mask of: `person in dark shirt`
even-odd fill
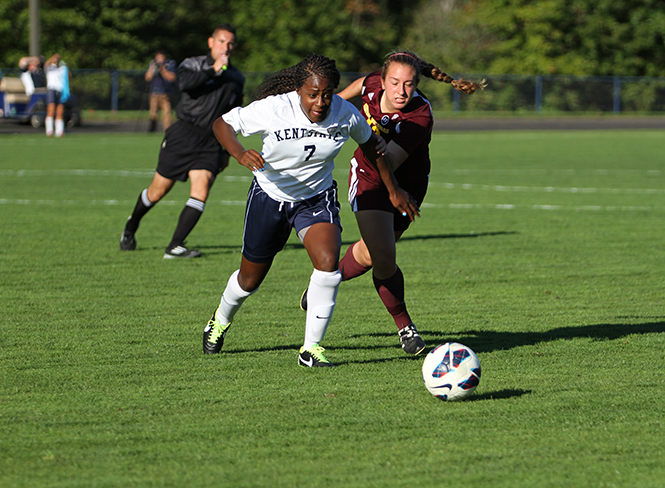
[[[21,79],[24,85],[25,89],[27,95],[32,95],[36,88],[46,88],[46,76],[44,70],[44,66],[45,60],[43,56],[24,56],[19,61],[19,67],[22,71],[21,75]]]
[[[234,107],[241,106],[245,79],[241,72],[231,64],[230,58],[236,43],[235,28],[227,23],[216,27],[208,40],[209,54],[185,59],[176,70],[176,84],[182,95],[176,109],[177,120],[167,128],[161,147],[158,165],[152,182],[149,187],[141,192],[134,209],[127,221],[120,242],[120,249],[127,251],[136,249],[135,235],[142,217],[172,188],[176,180],[183,181],[190,180],[190,197],[181,213],[172,239],[164,253],[164,259],[200,257],[200,251],[185,247],[185,240],[198,221],[204,210],[207,197],[217,175],[228,165],[229,155],[218,142],[212,130],[213,122]]]
[[[153,60],[150,61],[149,66],[145,74],[145,78],[146,82],[150,83],[150,95],[149,99],[150,117],[150,125],[149,132],[153,132],[157,129],[158,113],[161,109],[162,115],[162,127],[164,131],[168,128],[171,122],[171,106],[170,95],[173,91],[173,84],[176,79],[176,66],[174,61],[167,58],[163,51],[158,51]]]

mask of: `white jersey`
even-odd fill
[[[328,189],[333,183],[332,171],[334,167],[334,160],[344,143],[350,138],[360,145],[367,142],[373,133],[370,127],[354,105],[334,94],[327,117],[320,123],[311,122],[301,108],[299,95],[294,91],[282,95],[272,96],[254,102],[243,108],[238,107],[223,115],[223,119],[238,133],[247,136],[261,133],[263,142],[262,155],[265,161],[264,171],[254,171],[255,178],[263,190],[274,200],[284,202],[295,202],[310,198]]]
[[[47,89],[62,92],[64,87],[64,78],[66,75],[66,66],[61,66],[59,67],[52,64],[46,67],[45,66],[45,70],[47,81]]]

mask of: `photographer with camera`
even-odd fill
[[[176,79],[176,65],[173,60],[167,59],[166,54],[162,51],[158,51],[153,60],[151,60],[148,68],[145,74],[145,80],[150,83],[150,97],[149,101],[150,113],[150,125],[149,132],[155,132],[157,124],[158,112],[160,109],[162,113],[162,124],[164,132],[171,123],[171,110],[170,93],[173,92],[173,84]]]

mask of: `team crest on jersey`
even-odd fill
[[[380,136],[382,132],[387,134],[390,130],[380,126],[370,113],[369,104],[365,103],[363,105],[363,111],[365,114],[366,119],[368,123],[371,127],[374,133]]]
[[[389,123],[390,119],[388,115],[383,115],[381,119],[381,123],[384,127],[385,126]]]
[[[328,127],[327,129],[328,135],[329,133],[330,138],[335,138],[336,135],[339,134],[339,126],[337,125],[333,125],[335,126]]]

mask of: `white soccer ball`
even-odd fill
[[[425,358],[422,367],[422,376],[426,387],[431,394],[444,401],[460,400],[470,395],[475,390],[479,383],[481,375],[481,365],[474,351],[467,346],[457,343],[447,343],[438,346],[429,352]]]

